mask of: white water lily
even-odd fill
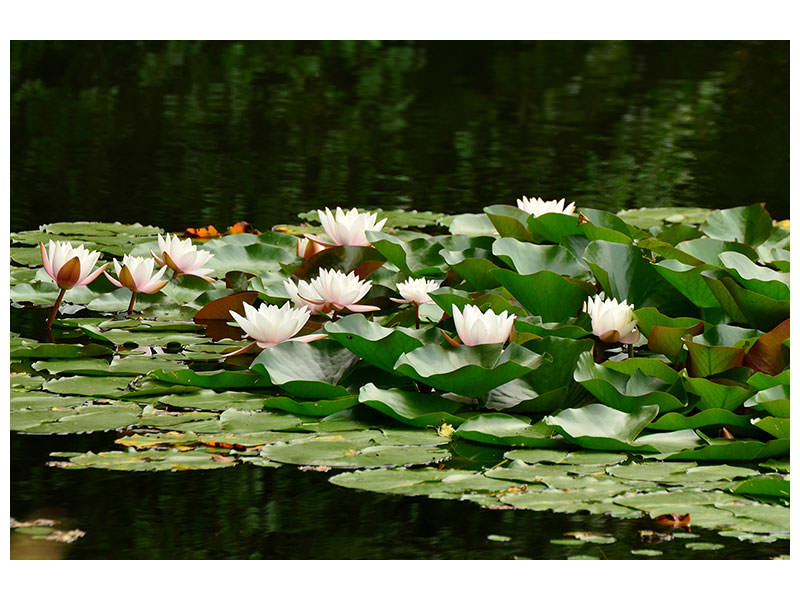
[[[484,313],[475,305],[465,305],[463,315],[456,305],[452,305],[452,315],[459,338],[463,344],[470,346],[503,343],[509,338],[516,316],[510,315],[505,310],[498,315],[490,308]]]
[[[354,273],[346,274],[341,271],[320,269],[318,276],[309,282],[301,281],[296,285],[290,280],[284,282],[284,286],[291,299],[299,306],[306,306],[313,312],[323,313],[327,314],[345,309],[355,312],[366,312],[380,309],[376,306],[366,305],[360,305],[356,303],[367,294],[371,288],[371,282],[364,282]]]
[[[292,308],[288,301],[282,306],[263,304],[257,309],[249,304],[244,304],[245,315],[243,316],[231,310],[230,315],[249,337],[253,338],[258,346],[262,348],[268,348],[286,341],[295,341],[308,342],[326,337],[326,334],[311,334],[303,336],[294,337],[303,327],[309,319],[310,313],[306,307]]]
[[[108,262],[93,272],[91,272],[100,256],[100,252],[86,250],[82,244],[75,248],[68,242],[50,240],[46,251],[44,243],[39,242],[43,266],[48,275],[54,280],[60,289],[59,293],[47,322],[46,327],[50,329],[66,291],[75,287],[89,284],[107,268]]]
[[[152,256],[160,266],[168,265],[176,274],[194,275],[210,282],[215,281],[206,275],[213,270],[201,267],[213,256],[212,252],[196,248],[192,243],[191,239],[187,238],[182,240],[175,235],[167,235],[165,239],[158,233],[158,243],[160,256],[151,250]]]
[[[432,280],[429,281],[424,278],[413,278],[409,277],[405,282],[397,284],[397,291],[402,295],[402,300],[396,299],[391,299],[396,302],[401,303],[411,303],[419,305],[426,304],[434,304],[434,302],[430,297],[429,293],[439,288],[442,282]]]
[[[297,256],[303,258],[309,258],[325,249],[325,246],[307,238],[298,238],[297,243]]]
[[[519,208],[527,213],[538,217],[546,213],[560,213],[568,215],[573,214],[575,207],[574,201],[565,207],[565,197],[558,201],[554,200],[548,201],[544,201],[540,198],[528,198],[524,196],[522,199],[517,199],[517,204]]]
[[[633,312],[634,306],[624,301],[620,303],[615,299],[606,299],[605,294],[602,292],[584,302],[583,311],[588,313],[591,317],[593,334],[598,337],[601,341],[610,343],[617,342],[624,344],[634,344],[639,341],[641,335],[637,327],[637,321]]]
[[[153,271],[156,265],[154,259],[124,255],[121,265],[115,257],[113,261],[114,269],[118,279],[114,278],[105,272],[106,278],[117,287],[125,287],[134,292],[149,294],[156,293],[169,282],[162,277],[168,267],[164,266],[154,274]]]
[[[66,290],[91,283],[108,265],[107,263],[93,272],[92,271],[100,255],[100,251],[88,251],[82,244],[75,248],[68,242],[50,240],[46,251],[43,242],[39,242],[43,264],[45,270],[61,289]]]
[[[324,211],[318,210],[319,219],[326,233],[333,243],[328,242],[310,234],[306,234],[307,239],[329,246],[333,245],[340,246],[371,246],[366,237],[366,231],[380,231],[386,222],[387,218],[377,221],[377,213],[361,212],[361,214],[356,207],[346,212],[339,207],[336,208],[335,216],[327,206]]]

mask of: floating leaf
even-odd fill
[[[251,366],[253,370],[268,374],[272,383],[281,387],[291,394],[303,398],[333,398],[349,395],[348,390],[339,384],[348,370],[358,361],[358,357],[332,340],[323,340],[310,343],[289,341],[264,350],[258,355]]]
[[[425,383],[438,390],[444,390],[467,396],[475,397],[483,395],[491,389],[526,374],[537,367],[542,361],[542,356],[515,344],[511,344],[505,349],[499,344],[485,344],[476,346],[461,345],[454,348],[446,349],[436,345],[425,346],[401,355],[395,366],[395,370],[414,379]]]
[[[453,414],[463,407],[460,404],[440,397],[434,394],[426,394],[396,389],[382,390],[370,383],[361,387],[359,394],[359,403],[364,404],[406,424],[417,427],[436,426],[446,423],[458,425],[464,422],[464,418]]]
[[[558,447],[561,443],[552,430],[541,421],[531,425],[530,419],[526,418],[499,413],[497,414],[485,414],[472,417],[463,422],[454,433],[456,437],[488,444],[535,447]]]
[[[512,271],[503,269],[496,269],[493,273],[497,280],[532,314],[541,316],[544,322],[559,322],[577,315],[587,297],[595,291],[594,287],[587,282],[562,276],[549,271],[544,271],[527,275],[521,275]]]
[[[770,235],[773,229],[772,220],[768,212],[758,203],[753,205],[713,211],[701,226],[701,230],[711,238],[734,241],[754,246],[764,242]]]

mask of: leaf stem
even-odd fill
[[[50,330],[57,314],[58,310],[66,291],[67,290],[61,287],[60,292],[54,305],[51,313],[48,319],[46,326],[47,329]]]
[[[127,310],[127,314],[130,315],[132,314],[134,305],[136,298],[137,294],[135,290],[132,290],[132,296]]]

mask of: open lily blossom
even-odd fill
[[[118,279],[113,278],[108,272],[104,273],[108,280],[117,287],[125,287],[134,292],[148,294],[156,293],[169,282],[162,277],[168,267],[164,266],[154,274],[155,262],[152,258],[136,257],[125,255],[121,264],[113,258],[114,269]]]
[[[303,327],[309,319],[310,313],[306,307],[292,308],[288,301],[282,306],[263,304],[257,309],[248,304],[244,304],[245,315],[243,316],[231,310],[230,315],[249,337],[253,338],[260,348],[268,348],[286,341],[295,341],[308,342],[326,337],[326,334],[316,334],[294,337]]]
[[[458,336],[462,343],[469,346],[504,343],[510,336],[516,315],[509,315],[505,310],[498,315],[490,308],[484,313],[475,305],[465,305],[463,315],[456,305],[452,305],[452,314]]]
[[[297,243],[297,256],[303,258],[309,258],[325,249],[325,246],[310,239],[306,238],[298,238]]]
[[[46,325],[48,331],[52,325],[66,291],[77,286],[88,285],[107,268],[108,262],[92,272],[100,255],[99,251],[88,251],[82,244],[74,249],[70,243],[50,240],[46,251],[43,241],[39,243],[44,269],[56,283],[60,290]]]
[[[319,275],[309,282],[301,281],[295,285],[291,280],[284,282],[284,286],[291,299],[299,306],[306,306],[313,312],[328,314],[345,309],[355,312],[366,312],[380,309],[376,306],[356,304],[371,290],[372,282],[364,282],[355,273],[345,274],[343,271],[320,269]]]
[[[214,255],[206,250],[197,249],[192,243],[192,239],[188,238],[182,240],[175,235],[167,234],[166,238],[162,238],[161,234],[158,234],[158,243],[160,256],[151,250],[152,256],[160,266],[166,265],[174,271],[176,275],[182,274],[196,276],[210,282],[215,281],[206,275],[213,270],[202,267]]]
[[[593,334],[604,342],[619,342],[623,344],[634,344],[639,341],[641,335],[637,327],[637,321],[633,312],[634,306],[624,301],[620,303],[615,299],[606,299],[604,291],[587,300],[582,309],[591,316]]]
[[[574,201],[565,206],[565,199],[548,201],[544,201],[540,198],[528,198],[524,196],[522,199],[517,199],[517,204],[519,208],[527,213],[537,217],[547,213],[560,213],[568,215],[573,214],[575,207]]]
[[[135,257],[125,254],[121,265],[114,257],[113,262],[117,279],[104,272],[107,279],[117,287],[124,287],[131,290],[132,295],[128,310],[128,314],[132,313],[137,293],[152,294],[162,289],[169,281],[162,279],[167,267],[164,266],[154,274],[155,263],[153,258]]]
[[[46,251],[43,242],[39,242],[44,269],[62,290],[67,290],[77,286],[88,285],[107,268],[107,263],[92,272],[101,252],[86,250],[82,244],[75,248],[68,242],[63,242],[50,240]]]
[[[405,282],[397,284],[397,288],[403,299],[391,299],[398,303],[413,303],[418,305],[425,304],[434,304],[434,302],[430,297],[429,293],[439,288],[442,282],[431,280],[429,281],[424,278],[413,278],[409,277]]]
[[[377,213],[361,212],[361,214],[356,207],[346,212],[339,207],[336,208],[335,216],[327,206],[324,211],[318,209],[318,215],[325,231],[332,243],[306,233],[306,238],[326,246],[371,246],[365,235],[367,231],[380,231],[386,222],[387,218],[377,221]]]

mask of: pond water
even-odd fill
[[[11,136],[12,231],[35,228],[42,223],[83,220],[139,222],[175,230],[211,223],[221,228],[243,219],[264,230],[278,223],[294,223],[298,212],[329,205],[479,212],[483,206],[533,194],[611,210],[644,206],[683,205],[713,208],[764,202],[774,218],[788,218],[788,43],[527,42],[523,43],[169,43],[12,43]],[[54,518],[88,533],[63,551],[68,558],[558,558],[581,554],[604,558],[632,558],[631,549],[658,549],[664,558],[687,558],[686,542],[725,542],[722,550],[692,552],[696,558],[766,558],[788,553],[788,541],[755,545],[694,528],[698,537],[657,544],[640,541],[638,530],[655,528],[651,520],[620,520],[583,514],[487,510],[470,503],[359,492],[328,484],[329,474],[253,467],[178,473],[115,473],[98,470],[69,471],[45,467],[50,451],[95,451],[113,447],[114,434],[53,436],[11,434],[11,515],[17,519]],[[549,543],[573,530],[613,533],[614,544],[567,546]],[[41,311],[12,310],[12,330],[41,339]],[[19,558],[42,548],[16,533],[11,543]]]

